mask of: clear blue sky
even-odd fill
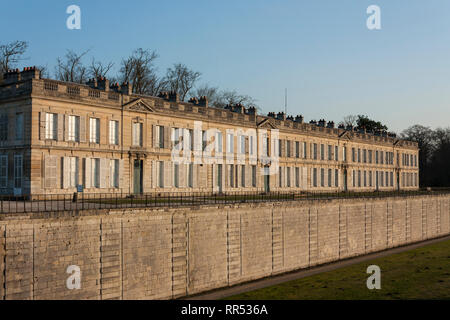
[[[323,118],[339,122],[347,114],[363,114],[386,123],[390,129],[398,132],[415,123],[433,127],[446,127],[450,125],[450,1],[446,0],[304,0],[247,0],[135,1],[75,0],[42,1],[16,0],[3,3],[0,43],[26,39],[30,44],[27,65],[47,65],[53,74],[55,60],[69,49],[80,51],[87,49],[98,59],[116,62],[116,68],[122,57],[128,56],[133,49],[141,47],[156,50],[160,57],[156,62],[161,73],[174,62],[181,62],[202,73],[200,84],[206,83],[225,89],[233,89],[256,98],[263,112],[284,110],[284,88],[288,88],[288,114],[304,114],[306,120]],[[82,12],[82,30],[68,30],[66,26],[66,8],[72,4],[80,5]],[[382,30],[371,31],[366,28],[366,8],[373,3],[381,7]]]

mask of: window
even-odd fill
[[[190,163],[188,165],[188,186],[189,188],[193,188],[193,165],[194,164]]]
[[[0,116],[0,141],[6,141],[8,138],[8,116],[5,114],[4,114]]]
[[[254,155],[254,141],[255,137],[253,136],[249,136],[249,153],[250,155]]]
[[[227,152],[230,153],[234,153],[234,135],[232,134],[227,134]]]
[[[22,155],[15,155],[14,158],[14,188],[20,189],[21,187],[22,189],[22,180],[23,164],[23,160]]]
[[[361,149],[358,148],[357,153],[357,160],[360,164],[361,160]]]
[[[215,138],[216,140],[216,149],[215,151],[219,153],[223,152],[223,139],[222,134],[219,130],[218,132],[217,130]]]
[[[187,129],[186,131],[187,135],[186,140],[187,138],[187,150],[189,151],[193,151],[194,139],[194,133],[193,129]]]
[[[286,140],[286,145],[287,155],[285,156],[290,157],[291,157],[291,141]]]
[[[363,163],[367,163],[367,151],[365,148],[363,151]]]
[[[331,187],[332,185],[332,169],[328,169],[328,187]]]
[[[390,172],[390,186],[393,187],[393,172]]]
[[[110,161],[110,186],[114,188],[119,188],[119,160],[117,159],[113,159],[111,160]]]
[[[245,187],[245,179],[246,175],[245,170],[245,165],[242,165],[241,168],[241,186],[244,187]]]
[[[256,172],[257,168],[256,165],[252,165],[252,187],[256,187],[257,183],[256,185]]]
[[[372,187],[373,186],[372,179],[372,171],[370,171],[368,172],[369,176],[369,187]]]
[[[77,186],[78,184],[78,178],[79,162],[78,157],[69,157],[68,160],[67,165],[68,163],[68,168],[67,172],[69,176],[68,179],[68,186],[73,188]]]
[[[321,178],[320,176],[321,180],[321,187],[324,187],[325,185],[325,180],[324,182],[325,178],[325,173],[324,168],[321,168]]]
[[[16,125],[15,130],[16,136],[16,140],[23,140],[24,126],[24,118],[23,113],[17,113],[16,116]]]
[[[317,168],[313,168],[313,186],[316,187],[317,187]]]
[[[303,154],[303,158],[306,159],[307,157],[307,143],[305,142],[303,142],[303,151],[302,149]]]
[[[358,170],[358,187],[361,187],[361,170]]]
[[[296,158],[299,158],[300,156],[300,144],[297,140],[295,143],[295,152]]]
[[[328,160],[333,160],[332,155],[333,157],[332,152],[332,146],[330,145],[328,145]]]
[[[343,147],[343,161],[346,162],[347,160],[347,147]]]
[[[389,185],[389,173],[387,172],[385,172],[385,184],[387,188]]]
[[[378,164],[379,162],[379,153],[377,150],[375,153],[375,163]]]
[[[338,169],[335,169],[335,187],[339,187],[339,173]]]
[[[372,163],[372,150],[368,150],[368,162],[371,163]]]
[[[317,145],[315,142],[313,145],[313,159],[316,160],[317,160]]]
[[[8,156],[6,155],[1,155],[0,158],[0,188],[7,188],[8,178]]]
[[[91,186],[95,188],[99,188],[100,186],[100,159],[96,158],[92,158],[94,159],[91,159]]]
[[[79,135],[80,121],[80,117],[71,115],[68,119],[68,140],[70,141],[79,142]]]
[[[300,185],[300,169],[299,167],[295,167],[295,186],[298,188]]]
[[[356,162],[356,155],[355,148],[352,148],[352,162]]]
[[[207,135],[207,131],[206,130],[202,130],[202,151],[205,151],[208,143]]]
[[[324,144],[321,144],[320,147],[320,156],[321,160],[325,160],[325,148]]]
[[[241,154],[245,154],[245,148],[246,136],[242,136],[244,135],[240,136],[239,137],[239,153]]]
[[[135,122],[134,124],[133,122],[133,146],[142,146],[142,129],[143,125],[144,124]]]
[[[97,145],[100,141],[100,119],[96,118],[90,118],[90,142],[93,143],[97,143]]]
[[[174,165],[174,173],[173,171],[174,177],[173,177],[174,179],[174,187],[179,188],[179,165],[180,164],[176,163]]]
[[[379,175],[380,179],[380,183],[383,188],[384,184],[384,176],[383,171],[380,171],[379,173],[380,177]]]
[[[334,158],[335,156],[335,161],[339,161],[338,148],[339,150],[338,146],[335,146],[335,151]]]
[[[282,167],[279,167],[279,187],[281,188],[283,186],[282,175]]]
[[[159,161],[159,168],[158,183],[158,187],[163,188],[164,188],[164,163],[163,161]]]
[[[157,136],[157,144],[159,148],[164,148],[164,126],[157,126],[156,130]]]
[[[287,187],[291,187],[291,169],[290,167],[286,167],[286,183]]]
[[[279,139],[278,142],[278,151],[279,151],[278,153],[279,157],[282,157],[282,142],[284,141]]]
[[[110,144],[113,145],[118,145],[119,143],[119,121],[111,120],[109,124],[109,136]]]
[[[384,152],[382,151],[380,151],[380,164],[384,164],[384,154],[383,156]]]
[[[234,165],[229,165],[229,181],[230,187],[234,187]]]
[[[365,170],[363,173],[363,186],[366,187],[367,187],[367,173]]]
[[[57,121],[58,119],[57,114],[50,113],[46,113],[45,132],[45,138],[51,140],[57,140],[57,128],[58,124]]]
[[[353,187],[356,187],[356,177],[355,170],[352,171],[353,175],[352,173],[353,180],[352,178],[353,181],[352,182]]]

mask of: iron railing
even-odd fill
[[[259,191],[247,192],[243,191],[218,193],[204,192],[162,192],[143,194],[122,194],[100,193],[57,194],[27,195],[18,196],[0,195],[0,213],[32,213],[89,210],[159,207],[176,207],[202,205],[209,205],[243,203],[271,202],[288,201],[325,200],[348,198],[370,198],[393,197],[397,196],[408,197],[422,195],[450,194],[450,188],[428,188],[419,190],[405,191],[407,190],[387,191],[353,192],[336,191],[332,192],[265,192]]]

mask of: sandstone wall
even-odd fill
[[[281,273],[440,236],[450,234],[450,196],[421,196],[406,198],[364,199],[247,204],[169,209],[121,210],[42,215],[0,216],[0,299],[171,299]],[[66,283],[68,278],[67,267],[77,265],[81,271],[81,289],[68,290]]]

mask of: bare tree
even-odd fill
[[[218,105],[218,107],[224,107],[227,105],[232,105],[241,104],[247,107],[253,107],[257,108],[256,101],[255,99],[247,95],[240,94],[234,90],[230,91],[226,90],[228,91],[223,91],[221,94],[221,105]]]
[[[17,68],[17,63],[24,59],[23,55],[24,55],[28,47],[28,43],[25,41],[14,41],[0,46],[0,81],[3,77],[3,74],[10,69]]]
[[[119,75],[120,81],[133,83],[133,93],[142,94],[156,96],[159,92],[164,90],[164,80],[157,76],[155,67],[154,66],[154,62],[158,56],[155,51],[146,50],[139,48],[132,52],[132,54],[127,58],[122,60]]]
[[[82,63],[82,58],[90,51],[87,50],[79,54],[72,50],[68,50],[64,58],[57,58],[57,64],[55,68],[55,75],[58,80],[62,81],[78,83],[82,83],[86,82],[88,70]]]
[[[112,62],[104,63],[101,61],[96,61],[93,57],[91,63],[87,71],[89,77],[97,78],[101,76],[106,77],[108,73],[112,68],[115,64]]]
[[[173,68],[168,68],[165,81],[169,90],[177,92],[179,94],[180,100],[184,101],[186,97],[190,90],[194,87],[196,82],[200,78],[201,74],[200,72],[193,71],[183,64],[179,63],[174,64]]]
[[[206,96],[208,99],[209,104],[214,106],[221,102],[221,94],[218,88],[216,87],[210,87],[206,84],[205,84],[201,86],[192,91],[191,97],[197,97]]]
[[[357,126],[358,116],[356,115],[348,115],[343,118],[343,121],[340,122],[339,125],[350,126]]]

